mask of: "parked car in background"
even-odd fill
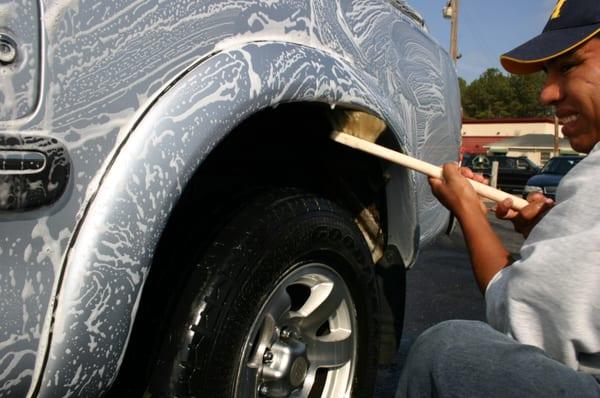
[[[501,155],[475,155],[473,156],[467,156],[463,157],[463,166],[469,167],[473,171],[481,174],[490,180],[492,171],[492,163],[497,160],[498,166],[497,187],[503,191],[521,194],[529,178],[537,173],[541,169],[526,156],[512,157]]]
[[[533,192],[541,192],[546,196],[555,199],[556,190],[563,176],[567,174],[577,163],[584,158],[580,156],[559,156],[550,159],[544,166],[539,173],[528,180],[523,193],[524,197]]]
[[[460,98],[454,62],[428,33],[421,17],[402,0],[121,0],[69,1],[2,0],[0,8],[0,397],[9,397],[221,397],[369,397],[372,393],[378,364],[394,357],[402,325],[405,269],[414,264],[419,247],[445,231],[451,216],[432,195],[425,177],[331,141],[335,124],[364,115],[383,127],[380,143],[438,165],[457,159],[460,142]]]

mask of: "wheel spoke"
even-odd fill
[[[291,299],[286,289],[286,286],[281,286],[273,296],[270,301],[266,309],[266,313],[270,314],[275,321],[276,322],[281,319],[283,315],[288,313],[291,307]]]
[[[335,312],[340,306],[344,298],[344,293],[338,285],[332,282],[328,281],[319,283],[311,287],[311,293],[309,297],[302,307],[297,311],[293,315],[301,318],[298,325],[305,331],[310,331],[314,332],[318,328],[326,321],[333,316]]]
[[[312,364],[322,368],[333,368],[343,366],[352,359],[354,350],[354,342],[353,337],[350,331],[344,329],[340,329],[325,336],[315,338],[308,341],[308,357]]]

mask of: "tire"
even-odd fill
[[[207,249],[202,250],[190,264],[185,264],[191,271],[177,303],[149,390],[151,396],[230,398],[239,397],[367,397],[372,395],[376,373],[377,347],[377,285],[370,253],[351,216],[327,199],[289,189],[281,189],[253,199],[230,219]]]

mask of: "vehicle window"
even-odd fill
[[[499,168],[512,169],[516,168],[516,163],[515,159],[509,158],[500,158],[499,161]]]
[[[527,160],[523,159],[517,159],[517,168],[523,170],[527,170],[531,168],[531,166],[529,162]]]
[[[560,158],[552,158],[544,167],[542,170],[542,173],[550,174],[554,174],[565,175],[572,167],[578,163],[582,159],[576,158],[570,158],[566,159]]]

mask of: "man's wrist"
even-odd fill
[[[472,205],[463,207],[457,210],[454,214],[461,225],[465,222],[485,220],[486,218],[481,209],[478,205]]]

